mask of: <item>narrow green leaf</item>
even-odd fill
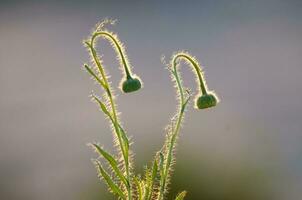
[[[110,119],[115,128],[116,133],[117,132],[119,138],[121,135],[122,143],[122,150],[124,155],[125,163],[128,164],[129,150],[129,141],[127,136],[124,130],[118,122],[114,120],[111,114],[107,109],[105,105],[99,98],[94,95],[93,94],[93,98],[96,100],[104,114],[108,116]]]
[[[126,199],[126,197],[124,193],[122,191],[114,182],[109,175],[103,168],[99,161],[96,161],[96,165],[97,164],[100,175],[104,178],[107,184],[110,188],[113,193],[119,196],[123,199]]]
[[[184,103],[181,108],[181,112],[184,112],[185,108],[187,105],[190,99],[190,96],[189,96]]]
[[[162,152],[159,152],[159,169],[162,170],[164,165],[164,156]]]
[[[157,176],[158,172],[158,165],[156,160],[155,158],[152,169],[152,172],[150,184],[149,188],[150,187],[149,191],[150,191],[149,193],[148,200],[151,200],[153,189],[155,180]]]
[[[184,192],[179,193],[176,198],[175,200],[183,200],[184,199],[186,195],[186,191],[182,191]]]
[[[127,136],[125,131],[124,130],[121,126],[120,124],[117,124],[120,130],[122,138],[124,142],[126,149],[125,147],[127,157],[128,157],[129,147],[129,140]]]
[[[114,121],[110,113],[107,109],[105,105],[97,96],[93,95],[93,97],[97,102],[99,105],[101,109],[104,113],[105,114],[109,117],[112,122],[114,126],[118,128],[121,134],[123,141],[124,145],[125,143],[125,149],[124,147],[126,155],[128,158],[129,150],[129,140],[124,130],[119,123]]]
[[[164,156],[162,152],[159,152],[159,166],[160,180],[160,185],[162,185],[164,181],[163,179],[164,177]]]
[[[93,95],[93,97],[97,102],[99,105],[101,109],[104,113],[105,114],[109,117],[113,124],[115,126],[119,128],[122,138],[127,148],[127,152],[129,149],[129,141],[127,136],[124,130],[119,123],[114,121],[112,117],[110,112],[108,110],[105,105],[97,96]]]
[[[99,155],[106,159],[108,163],[109,163],[113,170],[124,184],[127,185],[128,185],[128,182],[127,182],[125,177],[119,169],[118,167],[118,163],[113,156],[112,156],[100,147],[100,146],[96,144],[92,144],[94,148],[95,148]]]
[[[147,200],[149,199],[150,189],[151,191],[152,178],[150,169],[147,168],[145,174],[146,183],[145,186],[144,191],[144,195],[143,200]]]
[[[90,41],[84,41],[84,45],[85,44],[89,47],[91,48],[93,46],[88,42]]]
[[[86,64],[84,64],[85,69],[87,70],[90,75],[96,79],[105,90],[107,89],[106,85],[105,84],[95,73],[92,69],[91,67],[90,67]]]
[[[157,175],[158,169],[158,165],[156,159],[155,159],[153,164],[152,173],[152,181],[153,183]]]
[[[164,156],[162,152],[159,152],[159,169],[160,171],[163,170],[164,162]]]
[[[92,96],[96,101],[99,105],[101,109],[104,113],[105,114],[109,117],[111,117],[111,115],[109,111],[107,109],[105,105],[98,97],[93,94]]]
[[[139,178],[135,176],[134,179],[133,179],[137,189],[138,196],[138,200],[142,200],[143,196],[143,192],[141,183],[139,179],[137,179]]]

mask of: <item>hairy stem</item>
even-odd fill
[[[164,199],[164,195],[166,191],[168,176],[171,168],[171,164],[173,159],[173,151],[175,148],[176,141],[178,136],[181,124],[183,119],[186,106],[189,99],[185,100],[184,90],[182,84],[177,68],[178,64],[177,60],[180,59],[184,59],[188,61],[193,67],[195,72],[195,75],[197,75],[199,83],[199,87],[200,91],[204,94],[207,94],[207,91],[205,83],[199,66],[197,62],[189,55],[185,53],[179,53],[174,56],[173,56],[171,64],[172,66],[172,74],[176,82],[178,93],[180,97],[180,101],[178,111],[176,125],[172,130],[172,134],[169,139],[168,148],[166,155],[166,157],[163,174],[161,178],[161,181],[159,195],[159,200],[163,200]]]
[[[101,32],[96,32],[93,36],[91,40],[93,42],[98,36],[102,36],[106,38],[111,40],[114,44],[117,49],[118,52],[121,59],[122,63],[124,67],[124,70],[126,74],[126,77],[129,78],[131,77],[131,73],[129,67],[129,66],[126,59],[124,54],[122,48],[116,38],[115,38],[109,33],[105,31],[99,31]],[[92,42],[91,44],[93,44]]]
[[[171,136],[171,140],[169,144],[167,156],[163,174],[162,181],[160,188],[159,200],[163,200],[164,199],[164,195],[166,188],[166,184],[167,178],[171,163],[173,154],[173,151],[176,139],[180,128],[181,122],[183,118],[184,111],[184,107],[186,106],[184,98],[183,88],[182,88],[181,84],[177,71],[175,62],[173,62],[174,68],[173,74],[175,78],[177,86],[180,96],[180,104],[178,117],[176,125],[173,132]]]
[[[185,53],[178,53],[173,59],[174,70],[176,70],[177,62],[178,59],[184,59],[188,61],[193,67],[195,71],[199,81],[199,89],[201,90],[202,94],[207,94],[207,90],[205,82],[203,78],[201,70],[199,66],[195,60],[189,55]]]
[[[125,57],[119,44],[114,37],[110,34],[106,32],[97,32],[92,36],[90,44],[85,43],[90,47],[90,48],[94,62],[95,62],[98,68],[106,88],[104,88],[107,94],[111,108],[114,122],[113,124],[116,133],[123,157],[125,169],[126,169],[126,174],[128,183],[126,186],[128,194],[128,200],[132,200],[131,181],[129,165],[129,158],[125,150],[125,145],[124,145],[120,130],[120,127],[117,126],[119,123],[117,115],[117,112],[114,100],[112,93],[112,91],[109,85],[108,79],[105,73],[102,65],[97,55],[96,51],[94,47],[94,43],[97,36],[107,36],[105,37],[111,39],[116,46],[123,63],[125,72],[127,77],[131,77],[130,74]]]

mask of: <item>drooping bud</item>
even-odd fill
[[[139,90],[142,86],[141,81],[137,78],[127,77],[129,78],[125,78],[127,79],[123,81],[122,86],[122,91],[125,93],[129,93]]]
[[[204,109],[216,106],[218,102],[218,99],[214,93],[206,93],[208,94],[203,94],[196,99],[196,107],[199,109]]]

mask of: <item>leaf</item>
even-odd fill
[[[186,193],[188,192],[184,191],[180,193],[179,193],[175,199],[176,200],[183,200],[186,195]]]
[[[118,195],[119,196],[123,199],[126,199],[126,197],[124,193],[122,191],[114,182],[109,175],[103,168],[99,161],[95,161],[98,168],[100,174],[105,180],[107,184],[110,188],[113,193]]]
[[[105,114],[109,117],[113,124],[115,126],[119,128],[121,135],[123,140],[126,145],[127,149],[127,153],[129,149],[129,141],[127,136],[124,130],[119,123],[115,122],[112,117],[110,112],[107,109],[105,105],[97,96],[93,95],[92,95],[95,100],[96,100],[99,105],[101,109],[104,113]]]
[[[124,130],[118,122],[114,120],[111,114],[107,109],[105,105],[97,96],[93,95],[93,98],[96,100],[104,114],[108,116],[113,124],[118,135],[119,138],[121,134],[122,142],[122,149],[124,156],[125,161],[127,164],[128,166],[129,148],[129,141],[127,136]]]
[[[129,140],[127,136],[125,131],[124,130],[121,126],[120,124],[117,124],[119,128],[123,141],[126,146],[124,147],[126,147],[125,150],[127,152],[125,152],[128,158],[129,150]]]
[[[139,178],[135,176],[133,179],[135,184],[137,188],[138,197],[139,199],[137,200],[142,200],[143,196],[143,191],[141,183],[139,179],[137,179]]]
[[[105,84],[94,72],[91,68],[92,67],[90,67],[86,64],[84,64],[85,69],[87,70],[89,74],[97,80],[106,91],[107,88]]]
[[[163,165],[164,167],[164,156],[162,152],[159,152],[159,162],[160,160],[159,165],[159,169],[162,176],[163,169],[164,171]]]
[[[156,159],[155,159],[153,164],[152,171],[150,186],[149,192],[150,191],[148,198],[148,200],[150,200],[152,196],[153,189],[155,180],[157,176],[158,172],[158,165]]]
[[[128,158],[129,146],[129,141],[127,136],[124,130],[119,123],[115,122],[109,111],[107,109],[105,105],[97,96],[93,95],[93,97],[97,102],[99,105],[101,109],[104,113],[105,114],[109,117],[113,124],[116,128],[117,130],[118,128],[120,132],[124,143],[125,145],[125,149],[124,147],[126,155]]]
[[[151,178],[153,183],[157,175],[158,169],[158,165],[156,160],[154,160],[152,171],[152,177]]]
[[[88,42],[90,41],[84,41],[84,45],[85,44],[89,47],[91,48],[93,46]]]
[[[113,156],[112,156],[104,150],[99,146],[97,144],[93,144],[91,145],[95,148],[99,155],[106,159],[108,163],[109,163],[113,170],[124,184],[127,185],[128,185],[128,183],[125,177],[119,169],[118,166],[118,162],[115,160]]]
[[[143,200],[148,200],[149,198],[151,187],[152,182],[150,169],[146,168],[145,177],[146,181],[145,179],[146,183],[144,189],[144,195]]]
[[[181,112],[184,112],[185,108],[188,103],[190,99],[190,96],[189,96],[184,103],[181,108]]]
[[[111,118],[111,114],[110,113],[107,109],[105,105],[98,97],[93,94],[92,96],[96,101],[99,105],[104,114],[105,114],[110,118]]]

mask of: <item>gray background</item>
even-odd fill
[[[99,20],[109,17],[118,19],[118,24],[110,29],[117,32],[127,47],[127,52],[136,73],[144,80],[144,89],[132,95],[124,95],[116,90],[121,117],[134,141],[133,147],[137,160],[135,168],[139,173],[161,146],[164,136],[164,128],[173,114],[176,105],[175,94],[168,72],[159,59],[164,54],[168,58],[177,50],[187,50],[197,57],[205,67],[207,81],[210,89],[214,89],[222,100],[217,108],[197,112],[190,105],[182,131],[178,151],[178,161],[173,180],[173,195],[184,188],[189,191],[188,199],[265,199],[296,200],[301,197],[302,181],[301,143],[302,117],[302,72],[301,68],[302,58],[302,1],[261,0],[249,1],[140,1],[131,1],[7,1],[0,1],[0,199],[6,200],[21,199],[41,200],[80,199],[109,199],[104,185],[97,180],[95,170],[89,159],[95,156],[85,144],[92,141],[98,141],[108,149],[112,149],[110,129],[103,116],[89,98],[90,90],[100,92],[80,66],[90,59],[81,42]],[[99,48],[111,77],[113,86],[117,87],[121,77],[115,53],[107,42],[101,41]],[[195,89],[194,77],[186,66],[182,70],[186,86]]]

